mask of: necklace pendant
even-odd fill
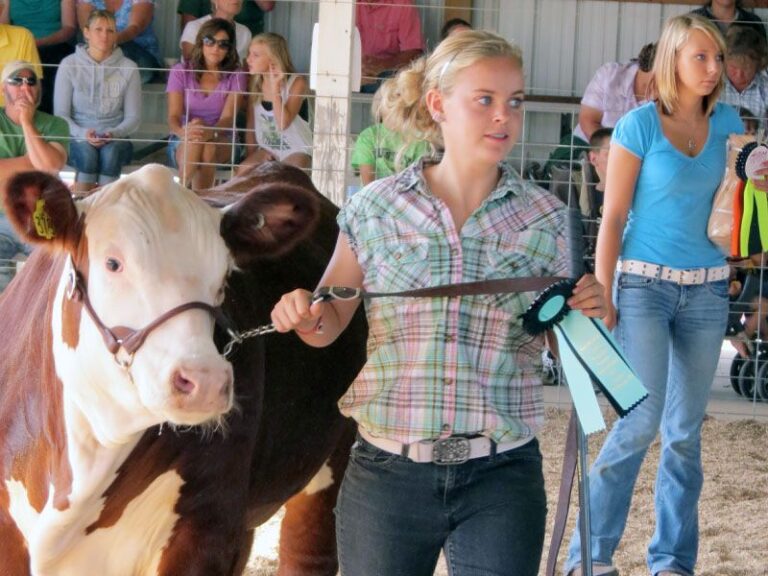
[[[695,141],[693,137],[690,137],[687,142],[687,146],[689,153],[693,153],[695,149],[696,145]]]

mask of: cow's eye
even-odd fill
[[[111,272],[118,272],[122,270],[122,263],[118,259],[110,257],[106,259],[105,264],[106,268]]]

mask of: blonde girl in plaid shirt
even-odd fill
[[[546,506],[539,448],[534,434],[541,421],[540,356],[543,340],[524,335],[518,316],[532,302],[533,293],[438,299],[381,298],[365,302],[369,327],[368,362],[339,404],[342,412],[357,420],[360,431],[340,493],[336,513],[341,573],[350,576],[432,576],[441,548],[453,575],[533,576],[538,572],[544,533]],[[424,158],[400,173],[368,185],[347,203],[339,215],[340,233],[336,249],[320,284],[390,291],[502,277],[562,274],[567,272],[563,206],[550,194],[523,180],[504,161],[518,139],[523,123],[524,81],[521,51],[494,34],[469,30],[444,40],[429,57],[420,59],[382,86],[386,123],[409,139],[424,139],[445,150],[440,160]],[[284,295],[271,314],[278,331],[295,330],[309,346],[328,346],[346,327],[360,302],[356,301],[310,302],[313,294],[303,289]],[[569,304],[589,316],[601,317],[605,311],[604,290],[591,275],[580,279]],[[458,436],[472,448],[468,461],[446,465],[435,464],[433,447]]]

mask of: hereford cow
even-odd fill
[[[336,574],[332,509],[354,429],[338,412],[335,403],[363,363],[366,325],[361,315],[335,344],[322,350],[307,347],[292,334],[260,336],[237,344],[229,361],[219,353],[234,322],[241,331],[268,323],[271,308],[285,290],[315,285],[332,251],[337,232],[333,205],[318,194],[302,171],[272,164],[209,194],[208,203],[173,182],[169,170],[151,164],[75,205],[63,183],[43,173],[22,173],[7,184],[5,210],[22,237],[38,247],[0,300],[0,576],[233,575],[244,571],[254,528],[289,500],[281,535],[280,574]]]

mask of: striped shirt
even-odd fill
[[[377,298],[365,302],[369,326],[368,361],[340,403],[341,412],[352,417],[372,435],[407,443],[459,434],[483,434],[498,442],[512,442],[530,438],[543,421],[540,358],[543,342],[524,333],[519,317],[536,297],[532,292],[448,298]],[[363,288],[373,291],[396,291],[472,281],[519,276],[565,275],[567,269],[564,210],[562,204],[551,194],[522,179],[508,165],[500,164],[501,178],[490,195],[457,232],[447,205],[430,193],[423,175],[424,160],[393,176],[373,182],[350,199],[337,218],[364,272]]]

